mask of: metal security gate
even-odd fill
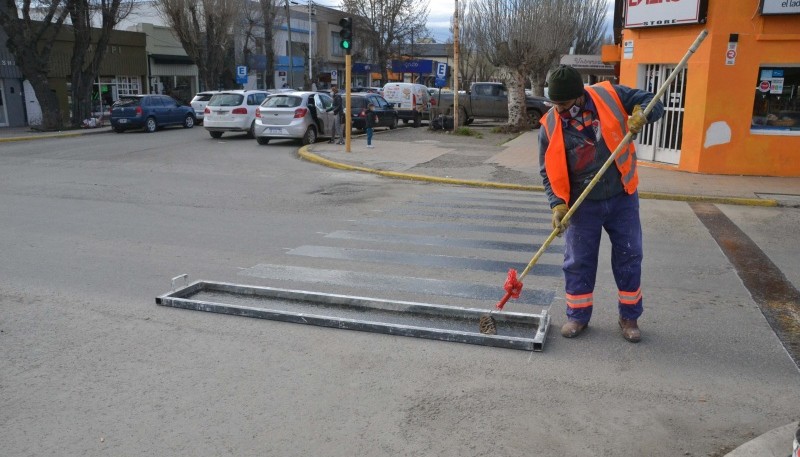
[[[686,71],[685,67],[676,77],[663,95],[664,115],[659,121],[645,126],[636,141],[637,155],[639,159],[678,165],[680,158],[686,87]],[[643,66],[644,70],[639,83],[639,87],[654,93],[658,90],[663,81],[667,78],[676,65],[667,65],[649,64]]]

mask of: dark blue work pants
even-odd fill
[[[624,192],[605,200],[584,200],[571,218],[565,234],[566,245],[563,268],[565,276],[565,287],[568,319],[588,323],[591,317],[600,243],[603,228],[608,233],[612,246],[611,261],[613,274],[618,288],[620,316],[627,319],[637,319],[643,312],[641,292],[642,233],[639,215],[639,204],[638,191],[631,195]]]

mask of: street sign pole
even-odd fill
[[[346,86],[346,95],[345,99],[346,103],[345,114],[345,124],[346,142],[345,149],[347,153],[351,152],[351,131],[352,127],[351,104],[351,54],[348,49],[346,56],[346,73],[345,71],[346,78],[345,82]]]
[[[453,22],[454,24],[454,66],[452,74],[454,91],[453,118],[454,131],[458,126],[459,116],[459,107],[458,103],[459,99],[459,86],[458,82],[459,74],[459,26],[458,22],[459,12],[459,7],[458,0],[455,0],[455,9]]]

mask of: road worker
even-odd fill
[[[552,212],[552,228],[565,236],[564,270],[567,321],[561,328],[562,337],[572,338],[582,334],[591,319],[600,240],[604,228],[612,244],[611,264],[618,291],[619,324],[623,337],[630,342],[639,342],[641,338],[638,320],[643,311],[641,286],[642,234],[639,213],[637,162],[634,146],[630,143],[618,156],[568,221],[562,223],[564,216],[629,131],[636,134],[649,122],[657,121],[663,115],[663,104],[658,102],[647,117],[642,111],[654,97],[652,93],[606,82],[586,86],[579,72],[570,66],[560,65],[548,76],[548,96],[552,107],[543,118],[539,134],[540,172]]]

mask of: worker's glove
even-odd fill
[[[562,203],[563,204],[559,204],[552,208],[553,215],[552,218],[552,225],[554,230],[557,229],[559,230],[557,234],[559,237],[566,230],[569,224],[568,219],[564,224],[562,221],[567,213],[568,209],[567,205]]]
[[[633,112],[628,119],[627,126],[628,124],[628,130],[634,134],[638,134],[642,129],[645,124],[647,124],[647,119],[640,105],[636,105],[633,110]]]

